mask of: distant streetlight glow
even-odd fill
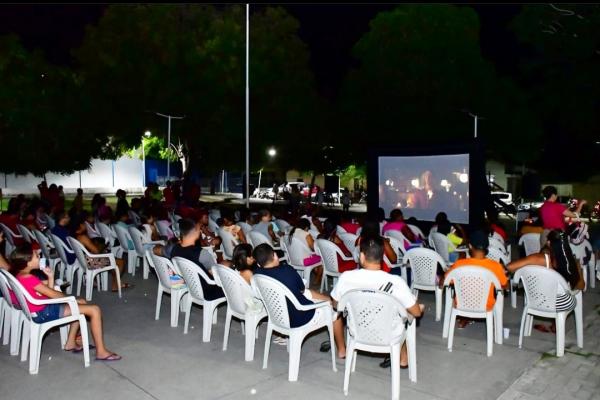
[[[144,134],[145,136],[146,137],[150,137],[151,135],[151,133],[148,129],[147,132],[146,130]]]
[[[275,148],[270,148],[267,153],[270,157],[274,157],[277,153]]]

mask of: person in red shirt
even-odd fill
[[[581,200],[578,204],[576,211],[571,211],[564,205],[557,202],[558,197],[556,187],[552,186],[546,186],[542,192],[545,200],[539,211],[540,218],[541,218],[544,230],[541,235],[540,240],[542,248],[546,244],[548,233],[553,230],[565,231],[566,226],[565,217],[575,218],[579,218],[582,207],[587,204],[586,200]]]
[[[171,182],[167,180],[165,189],[163,190],[163,194],[165,206],[169,207],[173,207],[175,204],[175,197]]]
[[[350,251],[345,245],[343,241],[338,237],[337,232],[337,224],[331,219],[327,219],[323,225],[323,232],[317,237],[320,239],[325,239],[332,242],[337,245],[342,252],[346,257],[352,257],[353,255]],[[340,255],[337,253],[338,269],[340,273],[345,271],[352,270],[357,268],[357,263],[353,260],[346,260],[342,259]]]

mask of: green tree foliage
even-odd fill
[[[485,118],[479,125],[479,134],[485,140],[490,155],[508,161],[518,161],[531,158],[531,151],[525,150],[540,138],[540,127],[525,106],[527,98],[509,79],[500,79],[492,65],[482,57],[479,42],[479,22],[476,13],[470,8],[445,5],[402,5],[391,11],[378,14],[370,23],[370,31],[363,36],[355,46],[353,53],[360,63],[358,67],[350,72],[344,84],[340,109],[346,123],[345,130],[350,133],[355,143],[378,146],[451,143],[470,140],[473,136],[473,120],[461,110],[467,110]]]
[[[106,148],[108,155],[115,155],[137,144],[142,129],[150,129],[161,137],[166,137],[167,120],[154,116],[154,112],[187,116],[182,120],[172,120],[172,142],[182,141],[192,166],[208,171],[243,168],[245,142],[244,127],[245,105],[245,9],[238,6],[216,7],[197,5],[152,5],[122,6],[110,6],[97,26],[89,28],[82,47],[75,52],[80,68],[85,93],[96,100],[99,106],[89,110],[95,116],[97,133],[112,138]],[[307,128],[318,129],[315,119],[320,110],[311,73],[308,68],[308,51],[296,34],[299,24],[281,8],[267,8],[251,17],[251,154],[254,168],[259,168],[264,161],[266,146],[275,145],[285,157],[279,157],[281,168],[290,166],[301,150],[314,143],[298,140]]]
[[[80,102],[79,94],[74,76],[68,70],[50,65],[39,51],[30,52],[24,48],[15,36],[0,37],[0,113],[0,146],[3,150],[0,160],[0,170],[11,173],[24,174],[30,172],[39,175],[49,171],[56,172],[71,172],[89,167],[90,156],[99,153],[94,151],[96,141],[89,133],[86,126],[74,111]]]

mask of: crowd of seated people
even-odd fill
[[[74,237],[92,254],[107,254],[111,252],[109,243],[102,238],[97,229],[97,221],[126,228],[134,226],[140,229],[146,241],[163,241],[162,245],[154,246],[154,254],[168,258],[181,257],[196,263],[211,278],[211,267],[217,263],[236,270],[249,285],[254,274],[264,274],[281,282],[293,293],[301,305],[320,300],[330,301],[333,308],[345,293],[353,289],[380,289],[384,287],[415,317],[423,315],[423,307],[411,292],[407,283],[400,276],[400,268],[391,268],[402,261],[397,256],[413,247],[426,246],[427,242],[410,229],[400,209],[392,210],[388,220],[380,209],[374,218],[364,218],[358,223],[347,214],[341,216],[318,209],[298,206],[294,213],[284,212],[275,216],[267,208],[255,213],[244,207],[234,212],[233,207],[223,207],[215,224],[211,226],[208,207],[196,198],[188,202],[179,188],[169,182],[162,192],[152,183],[142,197],[127,200],[127,192],[120,190],[116,192],[117,202],[114,212],[100,193],[93,196],[90,213],[84,205],[83,192],[79,190],[70,210],[65,210],[64,204],[49,195],[51,188],[41,187],[53,202],[21,196],[10,199],[7,210],[0,215],[0,221],[15,232],[17,223],[43,231],[47,229],[67,243],[67,237]],[[509,274],[526,265],[535,265],[556,270],[567,280],[573,290],[583,290],[582,273],[569,247],[565,233],[552,231],[548,235],[548,241],[541,252],[510,263],[506,266],[487,258],[490,236],[495,232],[508,241],[506,232],[497,220],[491,220],[468,235],[461,225],[451,223],[444,212],[437,215],[433,230],[448,237],[451,267],[438,266],[439,285],[443,286],[449,272],[464,266],[476,266],[491,271],[503,287],[507,286]],[[323,261],[316,255],[316,237],[334,243],[345,257],[338,255],[338,269],[341,274],[330,295],[309,289],[321,281],[323,266],[315,268],[315,281],[304,282],[296,269],[283,260],[273,248],[286,239],[290,244],[293,237],[300,240],[310,252],[305,255],[304,267]],[[20,241],[17,248],[8,261],[0,258],[0,266],[11,271],[31,293],[48,298],[61,297],[62,293],[53,289],[53,274],[48,268],[39,277],[37,252]],[[103,342],[100,308],[79,300],[82,313],[91,319],[93,336],[98,359],[109,360],[121,358],[106,348]],[[156,227],[158,221],[170,221],[170,212],[184,217],[178,221],[178,238],[162,237]],[[345,358],[344,317],[336,312],[334,324],[334,334],[338,358]],[[232,260],[226,260],[221,252],[221,239],[214,230],[215,225],[233,235],[234,245]],[[301,311],[288,304],[292,328],[310,322],[318,311]],[[44,311],[36,309],[41,321],[68,315],[68,307],[50,307]],[[253,231],[264,235],[273,246],[265,243],[253,248],[241,223],[249,225]],[[210,300],[221,298],[225,295],[220,287],[201,280],[205,299]],[[386,232],[400,231],[407,241],[401,249],[394,249]],[[574,307],[574,297],[569,293],[561,293],[556,306],[566,310]],[[341,239],[338,227],[349,233],[359,234],[355,243],[356,253]],[[77,330],[72,328],[67,345],[68,350],[78,350]],[[107,258],[87,259],[90,265],[100,267],[110,262]],[[408,366],[407,351],[403,345],[399,362],[403,369]],[[275,219],[285,219],[292,227],[284,232],[275,223]],[[491,309],[495,303],[495,291],[490,287],[486,308]],[[118,273],[124,274],[126,260],[117,257]],[[458,328],[465,328],[471,321],[466,318],[458,318]],[[468,256],[456,251],[458,246],[468,246]],[[54,221],[53,228],[47,226],[47,215]],[[117,291],[117,281],[113,275],[112,290]],[[389,368],[390,362],[388,357],[380,366]],[[123,281],[122,288],[134,288],[131,284]],[[133,252],[133,241],[124,245]],[[324,343],[320,350],[328,352],[328,345]],[[275,337],[274,341],[284,344],[285,340]],[[69,261],[74,261],[74,255],[68,254]],[[552,328],[538,328],[551,332]],[[181,276],[174,276],[183,283]]]

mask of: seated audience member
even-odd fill
[[[188,219],[183,219],[179,221],[179,228],[181,236],[181,241],[173,247],[170,253],[171,257],[181,257],[191,261],[203,269],[208,276],[212,278],[212,273],[210,269],[211,265],[204,265],[208,261],[201,262],[204,260],[209,260],[213,257],[196,241],[199,241],[201,233],[200,225],[192,220]],[[220,287],[216,285],[209,284],[204,280],[200,278],[204,295],[206,300],[213,300],[224,297],[224,293]]]
[[[272,215],[270,211],[265,209],[259,211],[259,222],[253,226],[253,230],[258,232],[262,234],[269,239],[276,245],[279,240],[279,238],[275,231],[274,224],[272,221]],[[283,235],[283,232],[280,233]]]
[[[83,210],[83,191],[81,188],[77,188],[77,193],[73,201],[72,206],[78,212],[84,211]]]
[[[448,238],[449,242],[448,250],[449,254],[449,262],[455,262],[459,257],[459,253],[456,251],[458,246],[466,244],[466,240],[465,238],[464,231],[462,231],[463,235],[462,237],[457,235],[456,229],[451,225],[449,221],[444,221],[437,225],[437,232],[444,235]]]
[[[318,237],[318,239],[324,239],[329,241],[337,245],[342,252],[346,257],[352,257],[353,255],[340,238],[337,234],[337,225],[332,218],[328,218],[323,225],[323,231]],[[355,260],[345,260],[337,253],[338,268],[339,272],[343,272],[355,269],[357,266]]]
[[[390,212],[390,217],[389,221],[383,226],[382,233],[384,234],[391,230],[400,231],[409,242],[410,243],[403,243],[406,249],[412,248],[411,244],[417,241],[412,231],[405,222],[404,220],[402,211],[399,209],[395,209]]]
[[[358,230],[361,226],[357,223],[353,222],[353,220],[348,213],[342,215],[341,221],[340,225],[346,232],[351,233],[356,235]]]
[[[316,254],[315,255],[314,240],[309,231],[311,225],[309,220],[305,218],[301,218],[289,233],[288,243],[291,244],[293,238],[296,238],[306,245],[312,253],[305,254],[305,258],[303,260],[304,266],[309,266],[321,261],[321,257]],[[315,272],[315,284],[321,281],[323,269],[321,265],[312,270]]]
[[[367,220],[364,224],[360,235],[357,239],[356,244],[358,246],[365,240],[381,237],[380,233],[379,224],[378,222],[371,220]],[[390,262],[390,263],[394,264],[398,261],[396,253],[392,247],[388,238],[383,238],[384,250],[384,254]],[[382,257],[382,264],[381,269],[385,272],[392,272],[390,265],[388,265]],[[398,267],[394,273],[400,273],[400,269]]]
[[[232,266],[235,270],[239,271],[240,274],[246,281],[249,285],[254,272],[256,262],[252,254],[252,246],[246,243],[242,243],[237,245],[236,245],[233,251],[232,262]]]
[[[226,231],[230,233],[233,237],[235,244],[247,243],[247,241],[244,233],[240,226],[236,225],[234,219],[233,213],[228,209],[221,210],[222,220],[222,228]]]
[[[541,268],[551,268],[558,272],[567,282],[572,290],[585,290],[585,282],[583,278],[583,273],[573,254],[570,246],[568,237],[565,233],[558,230],[553,230],[548,234],[546,244],[539,253],[535,253],[508,264],[507,268],[509,272],[513,273],[519,269],[526,266],[537,266]],[[576,302],[575,296],[571,293],[566,292],[559,286],[556,301],[556,307],[557,311],[569,311],[575,308]],[[549,328],[542,324],[538,324],[533,327],[538,330],[546,332],[555,332],[555,322]]]
[[[94,238],[90,238],[87,233],[87,229],[82,218],[76,218],[71,220],[70,227],[70,236],[77,240],[92,254],[107,254],[111,251],[104,239],[100,237]],[[109,257],[97,258],[90,258],[84,253],[87,263],[90,268],[102,268],[110,265],[110,261]],[[122,277],[125,264],[125,260],[121,258],[115,258],[119,273]],[[112,291],[117,293],[118,289],[117,282],[115,273],[113,269],[112,273],[113,277],[112,282]],[[134,285],[128,283],[122,282],[121,287],[123,289],[132,288]]]
[[[307,305],[312,304],[313,300],[325,300],[330,301],[329,297],[318,292],[306,288],[303,281],[295,270],[285,262],[280,262],[279,258],[271,246],[267,243],[263,243],[255,248],[253,252],[253,256],[256,261],[259,268],[255,269],[254,273],[268,276],[277,280],[287,287],[293,294],[301,305]],[[290,323],[291,328],[300,327],[310,322],[318,311],[314,310],[303,311],[296,309],[290,301],[286,299]]]
[[[445,277],[452,271],[463,266],[472,266],[485,268],[493,273],[498,279],[501,286],[506,289],[508,281],[504,267],[499,263],[493,260],[486,258],[489,242],[488,235],[483,231],[479,230],[472,233],[469,244],[470,258],[461,259],[455,262],[446,272]],[[493,309],[496,299],[495,289],[491,285],[489,292],[486,308],[489,311]],[[458,317],[458,328],[463,328],[470,323],[469,319]],[[444,287],[445,279],[440,282],[440,287]]]
[[[198,220],[198,226],[200,230],[200,241],[203,247],[212,247],[218,249],[221,244],[221,240],[209,227],[209,221],[208,210],[203,209],[198,212],[199,215]]]
[[[122,227],[127,232],[130,225],[129,223],[129,219],[128,214],[126,210],[122,210],[122,211],[116,214],[116,225]],[[128,250],[134,251],[135,249],[133,241],[129,238],[129,234],[128,237],[126,246]]]
[[[28,243],[19,246],[10,256],[10,271],[23,286],[28,293],[34,298],[41,300],[66,297],[63,293],[54,289],[54,274],[51,268],[46,267],[42,270],[47,279],[43,281],[31,273],[40,270],[39,257]],[[91,320],[89,324],[96,351],[96,361],[116,361],[122,358],[106,348],[103,337],[102,320],[101,310],[97,305],[89,304],[83,299],[77,299],[79,312]],[[35,305],[28,302],[29,311],[33,314],[33,321],[39,323],[47,322],[71,315],[72,310],[68,304]],[[66,351],[79,352],[83,351],[83,347],[77,343],[77,335],[79,331],[79,322],[72,322],[64,349]]]
[[[116,193],[117,202],[115,214],[127,214],[130,208],[129,204],[126,198],[126,192],[122,189],[118,189]]]
[[[419,304],[404,280],[400,277],[386,273],[381,270],[384,252],[384,241],[381,236],[364,238],[360,244],[360,259],[361,269],[346,272],[341,275],[331,293],[332,298],[336,306],[345,293],[354,289],[362,289],[383,290],[397,298],[403,307],[414,317],[421,317],[425,306]],[[334,329],[339,355],[343,357],[346,351],[344,340],[344,326],[342,318],[338,318],[334,324]],[[408,358],[406,344],[402,345],[400,357],[401,368],[408,368]],[[390,360],[388,356],[379,366],[385,368],[390,366]],[[378,223],[372,223],[377,229]]]
[[[67,239],[70,235],[69,226],[71,219],[69,215],[63,210],[56,212],[56,225],[51,229],[51,233],[58,237],[69,247]],[[66,252],[67,263],[72,264],[75,262],[76,258],[75,254],[67,252]]]

